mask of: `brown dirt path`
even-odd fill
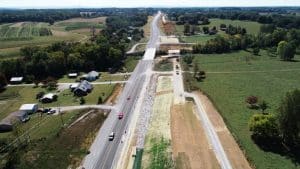
[[[227,128],[221,116],[208,98],[207,96],[200,92],[197,92],[197,94],[203,104],[204,109],[206,110],[207,114],[215,129],[221,142],[225,152],[227,155],[231,164],[234,169],[251,169],[251,168],[245,156],[228,129]]]
[[[115,88],[114,88],[113,92],[105,102],[105,104],[109,104],[113,105],[116,104],[116,101],[121,92],[122,92],[123,88],[121,84],[116,84]]]
[[[220,169],[219,165],[213,151],[206,138],[205,133],[201,125],[199,120],[193,112],[193,104],[190,102],[183,105],[175,105],[172,107],[171,118],[172,147],[173,153],[173,158],[176,164],[176,169]]]

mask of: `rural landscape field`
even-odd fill
[[[28,1],[12,0],[6,3],[0,2],[0,168],[7,169],[158,169],[300,169],[300,12],[300,3],[287,0],[284,5],[279,0],[242,2],[205,0],[200,2],[192,0],[184,2],[178,1],[172,3],[139,1],[133,3],[129,0],[121,1],[101,2],[69,2],[65,0],[33,3]]]

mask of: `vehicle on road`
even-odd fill
[[[176,65],[176,69],[179,69],[179,67],[180,66]]]
[[[127,96],[127,100],[130,100],[130,95],[128,98]]]
[[[115,136],[115,133],[113,132],[111,132],[109,136],[109,141],[113,141]]]
[[[56,110],[52,110],[54,109],[50,110],[47,112],[48,115],[56,113]]]
[[[179,71],[176,71],[176,74],[179,75]]]
[[[122,112],[121,111],[118,115],[118,119],[122,119],[124,117],[124,113]]]

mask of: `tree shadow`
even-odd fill
[[[7,90],[6,89],[4,86],[4,88],[0,88],[0,93],[1,93]]]
[[[278,154],[287,158],[291,160],[296,165],[300,165],[300,147],[295,147],[289,146],[283,143],[282,141],[283,140],[279,138],[277,139],[263,139],[265,140],[254,138],[256,137],[251,136],[252,139],[259,148],[266,152],[270,152]]]

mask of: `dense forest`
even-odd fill
[[[107,71],[110,67],[116,70],[122,67],[125,56],[126,49],[130,42],[128,37],[132,36],[134,39],[138,40],[143,37],[143,31],[138,28],[147,23],[147,14],[138,12],[137,13],[125,16],[117,15],[108,17],[106,21],[108,25],[99,34],[92,38],[90,42],[86,43],[80,43],[58,42],[46,47],[33,46],[29,46],[21,48],[20,51],[22,57],[17,59],[7,59],[0,62],[0,67],[2,79],[4,75],[8,79],[13,76],[24,76],[27,83],[34,81],[46,79],[48,77],[59,77],[69,72],[75,72],[95,70],[102,71]]]

